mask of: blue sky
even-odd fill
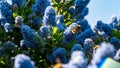
[[[110,19],[112,15],[116,15],[118,18],[120,15],[120,0],[91,0],[89,4],[88,3],[89,13],[86,17],[86,18],[91,26],[94,27],[97,21],[97,20],[101,20],[106,23],[109,23]]]

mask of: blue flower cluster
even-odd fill
[[[118,24],[117,16],[112,16],[111,19],[110,25],[112,28],[116,28]]]
[[[12,41],[8,41],[6,42],[5,42],[3,47],[6,51],[8,49],[12,51],[16,51],[17,49],[17,45],[15,45]]]
[[[27,56],[23,54],[17,54],[19,55],[15,56],[14,63],[14,68],[35,68],[34,63],[35,62],[31,61],[30,57]]]
[[[2,47],[0,47],[0,57],[3,57],[5,54],[5,49]]]
[[[51,31],[50,30],[50,26],[44,25],[40,27],[40,31],[42,36],[45,37],[51,36],[50,35]]]
[[[15,24],[19,27],[21,28],[21,32],[24,40],[24,44],[26,45],[27,49],[28,47],[33,48],[37,46],[37,43],[36,43],[34,38],[36,34],[36,31],[28,26],[29,25],[26,25],[22,22],[24,21],[22,17],[21,16],[17,16],[15,19]]]
[[[49,0],[36,0],[34,5],[32,6],[32,10],[33,10],[35,14],[42,14],[43,15],[45,10],[47,7],[48,6],[52,5],[51,4],[51,1]]]
[[[63,66],[62,64],[63,68],[86,68],[87,64],[88,61],[86,57],[82,51],[75,51],[71,54],[71,58],[68,64],[63,64]]]
[[[73,23],[68,27],[67,28],[64,32],[63,40],[63,44],[64,43],[69,45],[71,42],[76,40],[77,38],[77,34],[75,34],[72,32],[73,28],[77,26],[79,24],[75,23]]]
[[[4,28],[6,32],[13,32],[12,27],[10,24],[11,23],[5,23]]]
[[[34,31],[36,30],[34,30],[28,26],[23,24],[21,27],[21,32],[25,41],[26,47],[29,48],[27,47],[33,48],[37,46],[38,46],[36,42],[35,41],[34,37],[36,32]]]
[[[72,48],[70,53],[72,54],[74,51],[83,51],[83,49],[81,45],[79,44],[74,44],[74,46]]]
[[[43,18],[43,22],[45,25],[49,25],[56,26],[56,12],[52,6],[48,6],[45,10],[45,12]]]
[[[92,54],[93,53],[94,43],[92,39],[90,38],[86,38],[84,41],[84,45],[83,43],[84,48],[83,49],[85,50],[83,50],[85,54]]]
[[[119,63],[120,61],[120,48],[116,53],[115,57],[114,55],[114,60],[118,61]]]
[[[110,43],[114,45],[116,49],[119,49],[120,47],[120,39],[119,39],[116,37],[111,37],[110,39]]]
[[[57,26],[60,31],[67,29],[66,28],[66,26],[64,22],[64,16],[62,15],[57,15],[56,18],[57,22]]]
[[[75,7],[74,14],[71,16],[76,16],[77,14],[78,19],[83,19],[85,15],[86,17],[87,13],[88,15],[89,9],[86,7],[90,0],[75,0]],[[72,11],[73,11],[73,10],[72,9]]]
[[[93,58],[90,65],[89,64],[88,68],[95,68],[93,67],[97,68],[101,66],[100,65],[104,59],[107,59],[105,58],[109,57],[113,58],[115,55],[115,50],[114,46],[109,43],[103,42],[100,47],[100,49],[99,47],[96,51],[96,53],[94,53]]]
[[[87,38],[91,38],[94,39],[92,40],[97,39],[98,36],[97,35],[90,27],[89,29],[87,29],[83,32],[79,34],[77,38],[79,43],[82,44],[83,44],[85,39]]]
[[[91,28],[87,20],[85,19],[81,19],[83,20],[79,20],[78,19],[77,24],[81,25],[81,31],[83,32],[87,29]]]
[[[113,32],[113,28],[108,24],[106,24],[99,20],[98,22],[97,20],[97,25],[95,26],[95,30],[98,31],[102,32],[103,31],[108,35],[110,36]]]
[[[16,4],[18,7],[22,6],[26,7],[27,5],[27,4],[26,0],[12,0],[12,6]]]
[[[62,63],[66,63],[67,62],[66,55],[66,49],[64,48],[56,48],[52,53],[52,54],[47,56],[48,60],[52,63],[56,63],[57,58],[59,58],[60,59]],[[52,60],[51,61],[51,59],[52,59]]]
[[[42,19],[38,17],[35,17],[35,19],[33,19],[32,23],[31,21],[32,25],[40,25],[42,23]]]
[[[7,1],[1,1],[0,4],[0,10],[1,18],[0,16],[1,23],[0,21],[1,25],[4,25],[6,23],[13,23],[12,16],[13,12],[12,11],[12,6],[10,4],[9,5]]]

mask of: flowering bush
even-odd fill
[[[0,68],[53,68],[61,68],[59,67],[68,68],[99,68],[102,62],[105,58],[110,57],[116,61],[119,62],[120,56],[119,54],[120,50],[120,19],[118,20],[116,16],[112,17],[111,20],[110,24],[106,24],[101,21],[101,20],[97,22],[95,27],[92,29],[88,22],[84,17],[89,13],[89,9],[86,5],[91,1],[89,0],[0,0]],[[103,42],[108,42],[106,43],[101,43]]]

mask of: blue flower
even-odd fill
[[[27,5],[26,0],[12,0],[12,5],[17,4],[17,5],[19,8],[22,4],[25,8]]]
[[[5,23],[4,28],[6,32],[12,32],[13,30],[12,29],[12,25],[11,27],[10,23]]]
[[[63,68],[86,68],[87,67],[87,63],[88,61],[86,57],[82,51],[74,51],[71,55],[71,57],[69,63],[65,65],[63,65]]]
[[[114,60],[118,61],[119,63],[120,61],[120,48],[116,53],[115,57],[114,55]]]
[[[100,33],[100,38],[105,41],[106,40],[107,40],[111,37],[103,31],[101,32]]]
[[[98,31],[102,32],[103,31],[108,35],[110,36],[112,34],[113,30],[113,28],[108,24],[103,23],[100,19],[98,22],[97,20],[97,25],[95,26],[95,30]]]
[[[40,14],[41,15],[42,14],[43,15],[45,11],[45,8],[46,10],[47,6],[50,6],[52,2],[49,0],[36,0],[34,5],[32,6],[32,10],[33,10],[35,14]]]
[[[26,43],[26,47],[34,48],[34,47],[38,46],[38,45],[35,40],[34,38],[36,34],[35,30],[34,30],[28,26],[23,24],[22,24],[21,28],[21,32],[24,39]]]
[[[15,23],[17,27],[18,25],[19,29],[23,23],[24,19],[20,16],[17,16],[15,19]]]
[[[69,45],[71,42],[76,40],[77,36],[77,34],[75,34],[72,32],[73,28],[77,26],[79,24],[75,23],[73,23],[68,27],[67,28],[64,32],[63,40],[63,44],[64,43]]]
[[[83,50],[85,54],[92,54],[93,52],[94,43],[92,39],[90,38],[86,38],[84,41],[83,47],[84,46]]]
[[[28,48],[27,45],[28,45],[26,40],[21,40],[20,43],[21,48],[25,50],[29,49]]]
[[[17,54],[19,55],[15,56],[14,67],[17,68],[35,68],[34,63],[35,62],[31,61],[30,57],[27,56],[23,54]]]
[[[33,18],[32,24],[35,25],[40,25],[42,23],[42,19],[38,17],[37,16],[34,20]]]
[[[107,34],[110,36],[112,34],[113,30],[111,26],[107,24],[103,24],[102,26],[102,30]]]
[[[16,51],[17,49],[17,45],[15,45],[12,41],[9,41],[5,42],[3,47],[4,47],[5,50],[10,49],[12,51]]]
[[[86,6],[82,11],[83,12],[79,15],[85,16],[88,15],[89,11],[89,10]]]
[[[118,37],[113,37],[111,38],[110,39],[110,43],[114,45],[116,49],[120,48],[120,39],[116,38]]]
[[[50,36],[51,31],[50,30],[50,26],[44,25],[45,26],[41,26],[40,29],[41,34],[43,37],[47,37]]]
[[[96,53],[94,53],[93,58],[91,62],[91,64],[97,66],[97,68],[99,67],[103,60],[107,58],[108,57],[109,57],[113,58],[115,55],[115,50],[114,46],[109,43],[104,42],[102,43],[101,44],[100,49],[99,47],[96,51]]]
[[[13,11],[12,13],[12,8],[10,4],[9,5],[6,1],[3,1],[1,2],[0,3],[1,6],[0,7],[0,12],[3,20],[3,18],[7,21],[5,22],[6,21],[2,22],[3,26],[6,22],[11,23],[13,22],[12,15]]]
[[[83,32],[87,29],[91,28],[90,25],[89,25],[87,20],[86,19],[82,19],[82,20],[77,21],[77,24],[81,25],[81,31]]]
[[[53,51],[52,55],[55,59],[55,61],[58,57],[60,59],[62,63],[66,63],[67,62],[66,55],[66,49],[64,48],[58,48],[54,51]],[[53,61],[54,61],[54,60],[53,59]]]
[[[88,38],[92,38],[94,40],[98,37],[96,33],[90,28],[91,29],[87,29],[83,32],[79,34],[77,38],[79,43],[82,44],[83,44],[85,39]]]
[[[70,6],[69,11],[70,12],[72,19],[74,16],[75,9],[71,7]]]
[[[88,13],[88,8],[84,7],[89,3],[90,0],[75,0],[75,4],[76,8],[75,10],[75,14],[81,14],[81,12],[83,16],[87,15]],[[83,11],[83,12],[82,13],[82,11]]]
[[[43,22],[45,25],[49,25],[56,26],[56,12],[52,6],[48,6],[45,11],[43,18]]]
[[[81,45],[79,44],[74,44],[74,45],[71,50],[71,54],[75,51],[83,51],[83,49]]]
[[[116,27],[118,24],[117,16],[112,16],[111,19],[110,25],[112,28],[116,28]]]
[[[102,28],[103,22],[100,20],[98,20],[96,26],[95,25],[95,30],[99,31],[103,31]]]
[[[57,15],[56,19],[57,17],[57,26],[60,31],[67,29],[66,28],[66,26],[64,22],[64,16],[62,15]]]
[[[3,57],[5,54],[5,49],[2,47],[0,47],[0,57]]]

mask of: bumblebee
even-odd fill
[[[98,45],[97,44],[94,48],[94,50],[96,50],[101,47]]]
[[[81,26],[79,25],[76,26],[72,28],[72,33],[75,34],[79,32],[81,28]]]

